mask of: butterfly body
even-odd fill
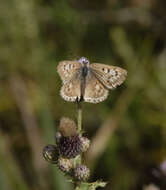
[[[59,63],[58,68],[58,72],[63,82],[63,85],[61,89],[61,95],[66,101],[70,101],[72,102],[84,100],[86,102],[97,103],[102,101],[106,99],[108,95],[108,90],[116,88],[119,85],[125,80],[127,73],[127,71],[119,67],[106,65],[105,64],[95,63],[90,64],[89,60],[86,58],[82,57],[77,61],[63,61]]]
[[[87,66],[83,66],[82,69],[81,73],[82,71],[82,77],[85,78],[86,78],[87,74],[88,74],[89,68]]]

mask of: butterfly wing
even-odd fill
[[[91,71],[103,85],[109,89],[113,89],[122,84],[125,79],[127,75],[127,71],[126,70],[119,67],[106,65],[104,64],[97,63],[93,63],[90,65]]]
[[[64,84],[72,79],[76,73],[77,72],[79,72],[81,65],[81,63],[77,61],[62,61],[60,62],[59,63],[59,64],[57,68],[59,74]]]
[[[83,98],[85,102],[96,103],[102,102],[103,101],[107,98],[108,94],[108,91],[95,76],[93,73],[89,72],[86,78],[85,87],[86,85],[84,93]]]
[[[73,102],[80,101],[81,99],[81,80],[80,78],[76,73],[75,76],[69,81],[63,84],[63,85],[60,92],[61,95],[64,100]]]

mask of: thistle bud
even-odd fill
[[[59,154],[58,148],[54,145],[49,144],[43,148],[43,156],[45,159],[47,161],[54,164],[55,163],[57,162]]]
[[[79,180],[80,181],[87,181],[87,179],[88,179],[90,175],[90,171],[88,167],[87,169],[87,166],[83,165],[80,165],[76,167],[74,171],[74,174],[75,178]]]
[[[63,157],[69,158],[73,158],[80,154],[82,149],[82,143],[79,135],[74,135],[76,136],[67,137],[63,137],[61,138],[59,143],[58,145],[60,153]]]
[[[82,144],[81,152],[82,150],[82,152],[86,152],[88,149],[90,145],[90,140],[88,138],[80,136],[82,137],[80,137]]]
[[[55,136],[55,138],[57,145],[58,145],[62,136],[63,135],[59,132],[57,132]]]
[[[60,120],[59,130],[62,135],[62,136],[66,137],[75,136],[77,133],[77,129],[76,125],[74,121],[68,118],[64,117]]]
[[[68,159],[60,157],[58,160],[58,166],[61,171],[65,172],[69,172],[71,170],[72,166],[72,162]]]

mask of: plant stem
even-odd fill
[[[82,129],[82,107],[80,102],[77,102],[77,110],[78,108],[77,113],[77,131],[80,136]],[[82,155],[81,154],[79,155],[75,158],[74,159],[74,167],[76,167],[76,166],[81,164],[82,160]],[[75,185],[75,190],[81,190],[80,186],[81,185],[76,182],[74,185]]]
[[[77,103],[78,107],[78,113],[77,122],[78,128],[78,132],[80,135],[82,128],[82,107],[80,102]]]
[[[77,128],[79,136],[80,134],[81,136],[82,128],[82,107],[80,102],[77,103],[78,109],[77,124],[78,128]],[[77,164],[81,164],[82,160],[82,155],[81,154],[76,158],[76,162]]]

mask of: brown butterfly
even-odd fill
[[[58,66],[58,72],[63,82],[63,85],[61,89],[61,96],[67,101],[69,101],[74,102],[83,100],[86,102],[94,103],[98,103],[105,100],[106,99],[108,95],[109,89],[113,89],[122,84],[126,77],[127,73],[127,71],[119,67],[106,65],[105,64],[95,63],[90,64],[89,60],[87,58],[83,57],[76,61],[61,61]]]

